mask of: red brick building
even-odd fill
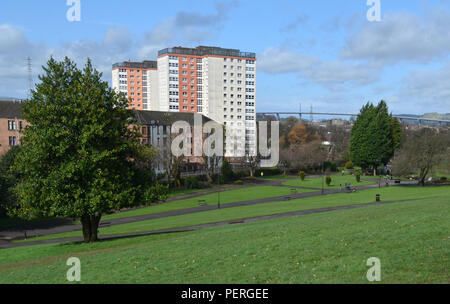
[[[20,144],[20,138],[23,130],[27,124],[22,115],[21,108],[22,105],[20,101],[12,100],[0,100],[0,156],[4,154],[12,147]]]

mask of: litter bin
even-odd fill
[[[380,202],[381,201],[380,196],[380,194],[376,194],[376,202]]]

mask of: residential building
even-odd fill
[[[136,121],[140,128],[140,132],[142,135],[141,144],[148,145],[154,147],[157,152],[157,156],[153,163],[154,165],[155,172],[160,173],[164,173],[167,169],[167,162],[172,161],[171,146],[172,140],[180,134],[172,133],[172,125],[176,122],[183,121],[189,124],[192,133],[190,138],[191,146],[191,156],[184,157],[184,165],[182,169],[182,174],[191,173],[202,173],[204,162],[203,157],[194,155],[194,147],[192,135],[194,131],[194,115],[198,115],[202,126],[212,120],[200,114],[188,113],[182,113],[154,111],[135,111],[135,115]],[[202,143],[205,139],[207,134],[203,134]]]
[[[195,48],[174,47],[158,51],[159,99],[159,110],[166,111],[200,113],[226,126],[225,156],[232,158],[237,157],[251,156],[256,155],[256,53],[241,52],[240,50],[215,47],[200,46]]]
[[[21,136],[23,130],[27,124],[23,117],[21,110],[21,101],[17,100],[0,100],[0,156],[4,154],[13,146],[19,145]]]
[[[129,108],[139,110],[148,110],[153,109],[155,110],[159,108],[158,101],[158,86],[157,61],[144,61],[142,62],[123,62],[114,64],[112,70],[112,87],[118,92],[124,93],[129,98]]]

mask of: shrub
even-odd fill
[[[184,184],[185,188],[190,189],[198,189],[200,188],[200,184],[199,179],[197,176],[192,176],[184,178]]]
[[[273,176],[277,175],[282,174],[282,171],[278,168],[264,168],[256,170],[255,175],[256,176],[261,176],[261,174],[262,172],[264,176]]]
[[[304,181],[306,177],[306,173],[304,171],[300,171],[299,174],[300,179],[303,181]]]
[[[234,182],[236,185],[244,185],[244,182],[242,180],[238,180]]]
[[[338,168],[336,163],[335,163],[332,161],[326,161],[324,164],[324,169],[327,171],[336,172]]]
[[[361,173],[358,171],[356,171],[355,174],[355,176],[357,183],[360,183],[361,177]]]
[[[225,159],[222,164],[221,168],[221,172],[224,182],[228,182],[232,181],[233,177],[233,171],[231,166],[229,162]]]
[[[350,161],[348,161],[347,163],[346,161],[345,168],[349,170],[354,169],[354,164]]]
[[[332,180],[331,176],[326,176],[326,181],[325,179],[327,186],[330,186]]]
[[[146,203],[152,203],[160,201],[164,201],[167,199],[169,191],[169,186],[167,185],[163,185],[159,183],[156,183],[156,184],[146,190],[144,194],[144,198]]]

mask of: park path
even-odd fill
[[[306,187],[296,187],[283,185],[281,184],[290,179],[282,179],[280,180],[272,180],[268,181],[260,180],[253,184],[242,186],[238,186],[219,189],[222,191],[253,187],[258,185],[265,186],[271,185],[290,188],[294,190],[308,189],[317,191],[305,193],[299,192],[294,192],[288,195],[224,204],[221,205],[221,209],[233,208],[237,207],[254,205],[272,202],[280,202],[317,196],[334,194],[339,193],[349,193],[345,190],[335,189],[325,189],[322,195],[321,189]],[[64,233],[72,232],[81,230],[81,225],[69,223],[63,221],[56,224],[50,224],[40,228],[14,229],[6,230],[0,232],[0,248],[6,248],[7,244],[14,240]],[[183,215],[214,210],[219,209],[215,203],[214,205],[208,205],[191,208],[174,210],[160,213],[142,215],[111,219],[101,221],[99,228],[104,228],[124,224],[156,219]],[[178,196],[171,199],[171,201],[201,196],[206,194],[217,193],[217,189],[210,189],[212,190],[199,192],[187,195]],[[358,190],[363,190],[377,188],[379,184],[377,184],[355,187]],[[23,244],[34,244],[33,240]]]
[[[289,212],[279,214],[260,216],[236,220],[216,222],[184,227],[158,230],[125,234],[107,235],[101,236],[99,240],[109,240],[133,237],[145,236],[170,233],[175,233],[192,231],[207,228],[230,225],[235,225],[255,222],[273,219],[278,219],[282,218],[299,216],[336,211],[362,208],[367,207],[411,202],[417,200],[404,200],[402,201],[381,202],[373,203],[357,204],[333,207]],[[31,241],[23,243],[3,242],[0,239],[0,249],[4,249],[36,245],[50,244],[70,242],[79,242],[83,241],[83,237],[68,237],[66,238],[62,238],[45,240]]]

